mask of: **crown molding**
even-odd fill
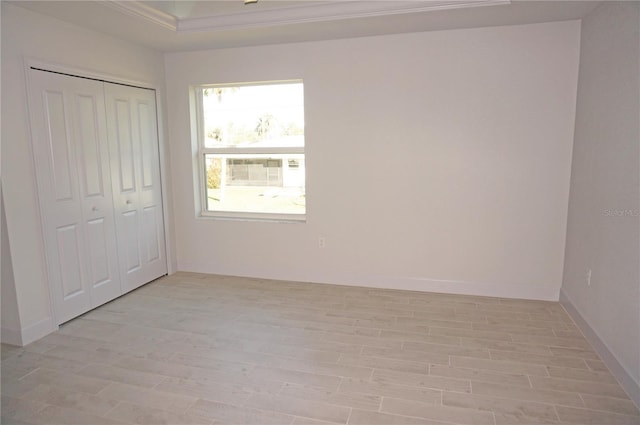
[[[351,19],[447,10],[511,4],[511,0],[453,0],[407,1],[339,1],[322,4],[303,5],[279,9],[267,9],[234,14],[192,18],[179,19],[172,15],[158,10],[139,1],[128,1],[110,0],[103,3],[116,10],[129,15],[139,17],[175,32],[209,32],[278,26],[316,22],[322,22]]]
[[[114,9],[124,14],[141,18],[175,32],[178,26],[178,19],[172,15],[159,10],[145,4],[139,1],[129,1],[109,0],[101,3],[104,5]]]
[[[237,14],[185,19],[178,21],[178,32],[201,32],[244,29],[316,22],[320,22],[391,15],[424,12],[485,6],[511,4],[510,0],[448,0],[446,1],[346,1],[312,5],[298,6],[280,9],[270,9]]]

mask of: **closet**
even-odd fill
[[[56,322],[62,323],[167,273],[159,161],[155,91],[31,68],[29,72],[29,104],[37,183],[43,226],[44,248]]]

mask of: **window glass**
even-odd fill
[[[199,140],[200,172],[203,179],[202,202],[202,214],[216,216],[280,218],[303,219],[306,211],[305,195],[304,108],[303,83],[292,82],[246,85],[200,87],[196,89],[197,108],[200,130]]]

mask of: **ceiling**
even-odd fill
[[[581,19],[599,4],[595,1],[448,0],[410,1],[393,0],[321,1],[302,0],[294,1],[260,0],[255,4],[244,4],[243,0],[201,1],[188,0],[168,1],[37,1],[15,0],[9,3],[163,51],[193,50],[333,39],[437,30],[523,24]]]

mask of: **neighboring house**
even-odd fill
[[[233,186],[263,186],[286,187],[304,187],[305,169],[304,160],[295,155],[286,154],[271,155],[267,158],[253,158],[249,159],[227,158],[227,164],[226,181],[226,185]],[[269,138],[254,142],[248,142],[237,146],[240,147],[304,147],[304,135],[297,136],[285,136],[277,138]]]

